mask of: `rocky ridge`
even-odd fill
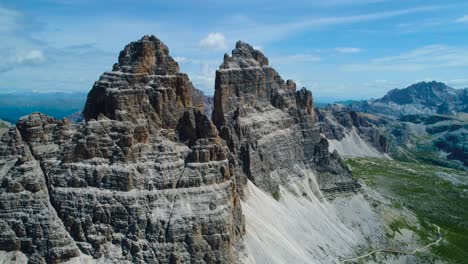
[[[267,57],[246,43],[238,42],[231,56],[226,55],[216,77],[213,113],[211,119],[204,114],[203,99],[169,54],[167,46],[154,36],[145,36],[125,47],[112,71],[104,73],[90,91],[83,113],[85,123],[77,124],[36,113],[21,118],[16,126],[0,133],[0,251],[19,252],[31,263],[58,263],[73,259],[88,260],[96,259],[121,263],[237,263],[245,227],[241,204],[248,179],[265,192],[275,193],[280,185],[304,177],[304,169],[316,173],[319,187],[327,196],[356,191],[359,187],[337,153],[329,153],[327,140],[322,137],[314,116],[312,94],[305,89],[297,90],[293,81],[285,81],[269,66]]]
[[[279,185],[302,175],[296,168],[306,168],[317,172],[319,185],[323,191],[330,192],[345,190],[354,190],[357,186],[338,154],[328,152],[328,141],[320,135],[319,127],[315,124],[312,93],[304,88],[297,91],[295,82],[289,80],[285,82],[273,68],[269,66],[268,58],[248,44],[239,41],[232,52],[232,56],[225,55],[223,64],[216,73],[214,103],[212,119],[220,132],[220,136],[225,139],[233,158],[233,162],[239,170],[236,175],[241,183],[249,179],[262,190],[273,193],[278,190]]]
[[[373,116],[358,112],[348,107],[338,104],[334,104],[321,108],[316,108],[316,121],[319,125],[320,131],[330,142],[331,148],[336,147],[340,154],[346,156],[380,156],[389,152],[389,143],[386,135],[379,128],[375,123],[375,120],[371,120]],[[364,147],[363,151],[356,149],[360,147]],[[333,147],[333,144],[338,145]]]
[[[468,88],[462,89],[454,89],[440,82],[433,81],[431,82],[422,82],[414,84],[403,89],[394,89],[388,92],[383,98],[357,102],[350,105],[355,110],[368,113],[381,115],[397,119],[405,115],[422,114],[455,114],[459,112],[467,111],[468,99]]]

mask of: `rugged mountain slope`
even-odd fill
[[[316,118],[320,128],[320,132],[329,140],[329,147],[330,151],[337,150],[341,156],[377,157],[383,157],[388,151],[388,142],[387,138],[376,125],[369,121],[370,116],[356,111],[342,105],[336,104],[330,105],[323,108],[316,108]]]
[[[236,47],[232,52],[232,56],[225,55],[223,64],[216,73],[213,120],[233,155],[234,162],[241,170],[235,175],[242,175],[241,181],[250,180],[261,189],[272,193],[278,191],[279,184],[290,181],[293,174],[302,175],[296,168],[307,168],[318,172],[318,182],[322,190],[329,192],[344,190],[354,190],[357,185],[337,154],[329,154],[328,149],[328,143],[326,139],[322,138],[318,129],[314,124],[314,115],[312,97],[311,93],[305,89],[297,91],[295,83],[289,79],[286,83],[274,69],[268,65],[268,59],[260,52],[243,42],[237,42]]]
[[[37,113],[22,117],[15,126],[0,131],[0,260],[36,263],[84,262],[139,263],[280,263],[291,261],[317,263],[335,263],[339,260],[378,246],[412,247],[418,239],[388,241],[381,214],[388,212],[381,197],[369,199],[335,150],[330,154],[328,140],[321,135],[320,126],[316,121],[311,93],[305,89],[297,91],[293,81],[285,81],[269,66],[267,57],[246,43],[238,42],[231,56],[227,55],[217,72],[212,120],[204,114],[202,95],[193,87],[187,75],[180,72],[167,47],[155,36],[147,36],[126,46],[112,70],[103,74],[90,91],[83,114],[85,122],[78,124]]]
[[[17,126],[2,134],[1,179],[1,228],[0,249],[6,251],[19,250],[33,263],[58,262],[71,258],[88,256],[115,261],[166,263],[183,262],[232,262],[237,258],[235,249],[244,230],[238,194],[228,159],[228,149],[210,120],[201,111],[202,105],[192,96],[194,89],[186,75],[179,72],[177,64],[169,55],[167,48],[158,38],[145,36],[139,41],[131,43],[122,51],[112,72],[104,73],[89,94],[84,113],[86,124],[74,125],[65,120],[57,120],[36,112],[19,120]]]
[[[373,100],[354,102],[350,106],[358,111],[398,118],[404,115],[419,114],[454,114],[462,111],[466,111],[468,103],[468,88],[462,89],[456,89],[449,87],[442,83],[433,81],[431,82],[423,82],[415,84],[403,89],[394,89],[390,91],[382,98]]]
[[[468,135],[467,131],[468,125],[468,114],[462,112],[455,115],[409,115],[401,117],[399,120],[388,120],[379,126],[383,129],[386,129],[393,142],[391,151],[396,158],[421,160],[440,165],[464,169],[468,166]]]

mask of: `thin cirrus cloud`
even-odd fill
[[[45,61],[45,57],[44,53],[40,50],[16,51],[12,51],[10,50],[7,55],[0,64],[0,73],[6,72],[11,70],[17,67],[25,65],[35,65],[43,63]]]
[[[215,33],[209,33],[206,37],[201,40],[200,39],[199,46],[200,48],[206,51],[221,51],[226,49],[227,47],[227,43],[226,38],[223,34],[218,32],[213,32]]]
[[[393,71],[397,72],[418,71],[439,68],[460,67],[464,67],[468,66],[468,47],[459,47],[440,45],[428,45],[405,52],[395,56],[391,56],[376,58],[364,63],[346,64],[341,67],[342,70],[355,72],[382,71]]]
[[[338,47],[334,49],[336,52],[341,53],[359,53],[363,51],[361,48],[351,47]]]
[[[460,17],[457,19],[456,20],[457,23],[468,23],[468,15],[463,15],[465,16]]]
[[[23,16],[20,12],[2,7],[1,5],[0,7],[0,32],[12,32],[19,29],[21,25],[19,23]]]

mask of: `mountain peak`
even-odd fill
[[[447,90],[449,87],[445,83],[439,82],[434,80],[432,81],[427,82],[425,81],[419,82],[411,85],[404,89],[428,89]]]
[[[236,44],[235,49],[232,51],[232,55],[225,54],[223,64],[219,67],[222,69],[245,68],[252,67],[261,67],[268,66],[269,63],[267,58],[265,57],[263,53],[246,43],[239,40]]]
[[[159,39],[153,35],[145,35],[140,40],[132,42],[126,46],[120,53],[119,56],[118,63],[113,66],[113,71],[147,74],[166,75],[174,74],[179,72],[179,67],[176,61],[170,56],[168,47]]]
[[[85,120],[96,119],[102,114],[108,118],[123,121],[139,122],[139,120],[150,120],[151,124],[157,127],[174,128],[185,109],[194,106],[201,109],[203,105],[202,100],[185,73],[180,73],[178,64],[169,54],[169,48],[155,36],[144,35],[140,40],[129,43],[120,53],[118,63],[114,65],[113,71],[104,73],[94,85],[88,96],[83,114]]]

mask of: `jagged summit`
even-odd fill
[[[454,89],[441,82],[433,81],[429,82],[420,82],[409,86],[403,89],[394,89],[389,92],[380,101],[389,101],[394,102],[401,105],[415,103],[429,104],[439,105],[444,101],[447,96],[451,97],[456,92],[450,92]]]
[[[170,56],[168,47],[155,36],[145,36],[138,40],[127,45],[120,53],[118,63],[114,65],[113,71],[104,73],[94,85],[88,96],[83,114],[85,120],[97,119],[101,114],[108,118],[121,121],[140,122],[139,120],[148,120],[150,125],[157,128],[175,128],[177,121],[181,116],[184,110],[190,107],[194,107],[203,110],[203,96],[193,86],[187,74],[179,72],[179,67],[176,61]]]
[[[250,45],[239,40],[236,44],[235,48],[232,52],[232,56],[225,54],[223,63],[220,67],[220,69],[233,69],[238,68],[257,67],[261,67],[268,66],[269,63],[267,58],[265,57],[263,53],[255,49]]]
[[[113,66],[113,71],[117,71],[135,73],[165,75],[175,74],[179,72],[179,67],[176,61],[170,56],[168,47],[159,39],[153,35],[150,36],[146,35],[139,40],[126,45],[124,49],[120,53],[118,63]]]
[[[262,229],[247,231],[248,208],[243,211],[251,186],[272,194],[280,192],[298,180],[306,182],[309,190],[307,199],[318,199],[356,191],[359,187],[337,153],[329,153],[327,140],[322,137],[314,122],[312,94],[304,89],[297,91],[293,81],[285,82],[269,64],[264,54],[239,41],[231,56],[226,59],[226,66],[243,67],[233,70],[217,70],[213,115],[213,123],[201,110],[200,96],[185,73],[180,73],[176,62],[170,57],[168,48],[155,36],[145,36],[141,40],[131,43],[124,48],[113,71],[102,74],[89,93],[84,111],[85,123],[75,124],[36,113],[20,119],[16,126],[0,135],[0,245],[0,252],[18,252],[28,263],[60,263],[70,259],[75,263],[90,262],[94,259],[99,263],[242,263],[241,258],[245,255],[240,249],[249,247],[250,256],[263,253],[255,243],[244,243],[247,234],[263,233]],[[327,248],[326,254],[333,254],[342,246],[331,247],[321,242],[316,248]],[[283,214],[296,216],[294,209]],[[269,205],[254,200],[254,204]],[[262,236],[255,241],[265,241]]]

